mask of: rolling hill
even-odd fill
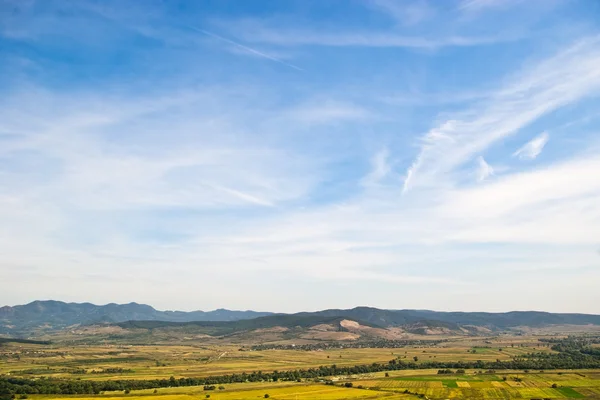
[[[18,335],[27,334],[41,330],[56,330],[75,325],[81,325],[97,323],[114,323],[134,320],[183,322],[190,321],[231,321],[254,318],[273,314],[268,312],[242,311],[236,311],[221,309],[206,312],[202,311],[183,312],[179,311],[159,311],[148,305],[135,303],[119,304],[96,305],[89,303],[68,303],[50,300],[51,301],[35,301],[28,304],[11,307],[7,306],[0,308],[0,334]]]
[[[358,307],[350,309],[330,309],[321,311],[290,314],[276,314],[267,312],[219,310],[205,312],[159,311],[148,305],[134,303],[124,304],[111,304],[100,306],[87,303],[67,303],[56,301],[36,301],[26,305],[0,308],[0,334],[17,336],[34,334],[45,331],[54,331],[70,327],[97,324],[112,324],[123,329],[155,329],[176,328],[200,331],[213,335],[224,335],[278,327],[286,329],[295,328],[310,329],[315,326],[326,325],[341,330],[346,329],[339,323],[343,320],[352,321],[359,324],[364,334],[367,328],[378,329],[401,328],[405,333],[426,334],[433,332],[472,334],[478,334],[484,331],[500,331],[518,327],[539,327],[555,325],[600,325],[600,315],[552,313],[532,311],[517,311],[502,313],[470,312],[441,312],[425,310],[388,310],[369,307]]]

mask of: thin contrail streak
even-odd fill
[[[220,40],[238,47],[257,55],[270,60],[300,71],[304,71],[303,69],[292,64],[286,62],[274,57],[251,48],[238,43],[210,32],[190,26],[189,28],[214,38]]]

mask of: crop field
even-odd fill
[[[229,344],[220,345],[204,344],[200,340],[190,344],[136,345],[115,344],[95,345],[65,343],[37,344],[11,343],[0,346],[0,376],[32,379],[55,378],[85,381],[136,380],[202,377],[254,371],[266,372],[313,368],[328,365],[349,366],[388,362],[393,359],[405,359],[412,362],[443,361],[509,360],[513,357],[533,352],[553,352],[548,346],[531,337],[512,338],[479,338],[450,340],[434,345],[409,346],[400,348],[330,348],[322,350],[256,350]],[[313,379],[303,378],[298,381],[277,381],[269,380],[223,384],[205,390],[204,386],[164,387],[126,392],[105,391],[95,395],[49,395],[29,394],[29,400],[152,400],[249,399],[269,398],[274,399],[440,399],[574,399],[585,398],[600,399],[600,370],[506,371],[488,371],[469,369],[455,373],[439,374],[437,369],[407,369]]]
[[[353,382],[354,385],[359,385],[366,389],[404,393],[406,391],[416,394],[421,394],[433,399],[470,398],[485,399],[511,399],[515,398],[534,399],[557,399],[600,398],[600,377],[598,373],[593,371],[577,371],[542,373],[523,373],[517,374],[513,371],[507,371],[494,374],[472,374],[448,376],[404,376],[373,379],[358,379]]]
[[[341,349],[321,351],[269,350],[263,351],[239,351],[239,347],[233,346],[206,347],[186,346],[129,346],[125,347],[97,346],[60,347],[31,345],[12,345],[0,349],[0,356],[5,355],[0,361],[0,373],[15,376],[77,377],[83,379],[147,379],[177,377],[195,377],[257,371],[287,370],[291,369],[317,367],[323,365],[354,365],[378,362],[385,363],[395,357],[393,349]]]
[[[483,348],[483,343],[462,341],[444,343],[439,346],[393,348],[335,348],[324,350],[301,351],[297,350],[273,350],[249,351],[236,345],[204,345],[199,342],[187,345],[86,345],[82,344],[72,345],[62,344],[38,345],[13,343],[0,347],[0,374],[11,376],[73,378],[100,380],[117,379],[141,379],[197,377],[256,371],[279,371],[328,365],[349,366],[376,363],[385,363],[394,358],[420,362],[431,361],[485,361],[508,360],[512,357],[530,352],[552,352],[548,348],[524,338],[521,343],[488,343]]]
[[[376,374],[350,377],[332,377],[334,385],[311,382],[254,382],[226,384],[221,389],[206,391],[202,386],[190,387],[179,387],[132,391],[128,395],[121,392],[108,392],[94,396],[31,395],[29,399],[36,400],[195,400],[207,398],[223,400],[264,398],[267,393],[271,399],[414,399],[422,398],[437,399],[576,399],[584,398],[600,399],[600,374],[596,371],[577,371],[542,373],[529,373],[499,372],[495,374],[482,374],[467,370],[466,374],[446,376],[430,375],[431,371],[409,371],[413,374],[397,374],[387,377],[380,377]],[[344,387],[348,382],[352,383],[352,388]],[[517,382],[512,379],[519,377],[521,381]]]
[[[267,393],[271,399],[288,399],[292,400],[319,399],[333,399],[337,400],[346,399],[396,399],[409,398],[406,394],[350,388],[312,384],[310,385],[276,386],[265,385],[260,388],[238,388],[212,392],[208,394],[201,389],[197,390],[180,391],[180,393],[156,394],[140,394],[118,395],[112,394],[87,397],[77,397],[78,400],[195,400],[207,398],[218,400],[264,399]],[[76,399],[73,397],[45,397],[37,396],[34,398],[58,400]]]

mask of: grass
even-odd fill
[[[572,388],[568,387],[562,387],[557,389],[557,390],[568,398],[585,398],[585,396],[581,394]]]
[[[454,380],[443,380],[442,383],[443,383],[445,387],[452,388],[458,388],[457,382]]]

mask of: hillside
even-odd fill
[[[34,334],[46,331],[54,331],[70,327],[98,324],[114,324],[123,329],[162,329],[166,328],[193,329],[213,335],[226,335],[238,332],[280,327],[287,328],[309,328],[323,324],[333,326],[341,330],[339,323],[343,320],[354,321],[362,327],[377,328],[400,328],[404,333],[425,334],[479,334],[522,327],[541,327],[557,325],[600,325],[600,315],[551,313],[532,311],[516,311],[504,313],[464,312],[441,312],[425,310],[387,310],[368,307],[358,307],[351,309],[331,309],[315,312],[304,312],[293,314],[277,314],[266,312],[218,310],[208,312],[200,311],[187,312],[177,311],[159,311],[150,306],[136,303],[122,304],[111,304],[100,306],[87,303],[67,303],[56,301],[36,301],[26,305],[0,308],[0,334],[16,336]]]
[[[6,306],[0,308],[0,334],[19,335],[41,330],[56,330],[75,325],[81,325],[97,323],[114,323],[135,320],[180,322],[193,321],[231,321],[254,318],[272,314],[268,312],[242,311],[236,311],[221,309],[207,312],[203,311],[184,312],[180,311],[159,311],[148,305],[138,303],[97,305],[89,303],[69,303],[49,300],[51,301],[35,301],[31,303],[12,307]]]
[[[312,313],[299,313],[298,315],[336,316],[359,320],[382,326],[400,326],[425,321],[436,321],[458,326],[472,325],[500,330],[522,326],[537,327],[552,325],[585,325],[589,324],[600,325],[600,315],[582,314],[553,313],[533,311],[515,311],[503,313],[471,312],[442,312],[426,310],[387,310],[368,307],[358,307],[351,309],[333,309],[320,311]]]

